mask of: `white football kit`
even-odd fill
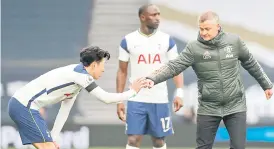
[[[173,134],[172,124],[171,120],[169,107],[168,100],[168,94],[166,82],[164,82],[154,86],[150,89],[146,88],[142,88],[137,95],[129,99],[127,103],[126,134],[131,135],[142,135],[149,134],[155,137],[162,137]],[[131,82],[137,78],[149,76],[153,71],[158,69],[170,60],[175,59],[178,55],[177,48],[175,42],[169,35],[158,30],[158,31],[153,34],[149,36],[144,35],[138,30],[125,36],[125,37],[121,42],[119,50],[119,60],[126,62],[130,61],[131,75],[129,81]]]
[[[10,116],[17,125],[19,129],[19,131],[23,144],[29,144],[41,142],[50,142],[57,139],[62,128],[64,124],[68,117],[70,111],[77,96],[82,89],[86,89],[89,93],[106,103],[117,102],[121,101],[126,100],[135,95],[136,93],[133,89],[122,93],[108,93],[95,84],[93,77],[89,75],[82,64],[74,64],[63,67],[57,68],[46,73],[33,80],[17,91],[13,96],[9,103],[9,107],[8,107]],[[38,110],[43,107],[54,104],[60,102],[62,102],[61,106],[55,121],[54,126],[51,133],[52,139],[50,135],[45,121],[41,117]]]

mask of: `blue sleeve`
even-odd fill
[[[121,41],[120,45],[122,49],[123,48],[128,54],[129,52],[129,51],[127,47],[127,42],[125,38]]]
[[[169,46],[168,51],[174,47],[175,46],[175,42],[170,36],[169,39]]]

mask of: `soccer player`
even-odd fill
[[[139,17],[141,24],[140,29],[126,35],[121,42],[119,50],[119,68],[117,74],[117,92],[123,92],[125,85],[127,76],[129,59],[131,66],[131,76],[129,80],[131,82],[135,79],[140,77],[149,75],[154,70],[158,69],[170,60],[175,59],[178,55],[177,48],[175,42],[168,34],[164,33],[157,29],[160,22],[160,11],[158,7],[149,3],[139,8]],[[128,143],[125,149],[139,149],[143,135],[148,134],[151,136],[153,144],[153,148],[166,149],[165,138],[167,136],[173,134],[173,131],[170,113],[168,101],[168,95],[166,82],[159,84],[152,89],[143,89],[134,97],[130,99],[127,104],[127,114],[125,114],[125,107],[123,103],[119,103],[117,106],[117,114],[122,121],[126,121],[126,133],[128,136]],[[177,88],[177,93],[174,102],[175,111],[178,111],[182,106],[182,99],[183,95],[182,84],[182,75],[178,75],[173,78]]]
[[[19,131],[23,145],[31,144],[38,149],[55,149],[60,147],[55,142],[58,138],[60,132],[78,95],[81,89],[86,89],[91,94],[106,103],[110,103],[117,102],[129,99],[134,96],[144,85],[142,79],[138,79],[132,83],[130,90],[122,93],[108,93],[98,86],[96,84],[94,80],[98,80],[104,71],[104,62],[110,58],[110,54],[108,52],[96,47],[91,46],[83,49],[80,54],[80,64],[74,64],[54,69],[44,74],[33,80],[17,91],[9,101],[8,110],[10,117],[16,124],[19,130]],[[58,102],[62,102],[51,133],[48,130],[46,122],[40,115],[39,110],[41,108]]]

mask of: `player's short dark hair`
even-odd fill
[[[80,63],[81,61],[83,65],[87,67],[88,66],[93,62],[95,61],[96,62],[100,62],[103,58],[104,60],[104,58],[108,60],[110,59],[110,55],[108,51],[103,50],[97,46],[90,46],[88,47],[87,47],[83,49],[82,50],[80,54]]]
[[[143,5],[139,8],[138,13],[139,17],[146,11],[148,7],[154,5],[152,4],[146,4],[144,5]]]

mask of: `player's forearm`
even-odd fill
[[[133,89],[120,93],[110,93],[105,91],[101,88],[99,86],[97,87],[90,92],[90,93],[96,97],[100,100],[106,103],[115,103],[127,100],[132,97],[136,95],[136,91],[132,90]]]
[[[176,87],[177,88],[183,88],[183,77],[182,73],[174,77],[173,78],[174,83]]]
[[[126,83],[127,76],[127,72],[123,72],[123,71],[119,69],[117,73],[116,82],[116,90],[118,93],[122,93],[124,90]]]
[[[62,113],[60,108],[58,115],[56,117],[56,121],[55,119],[54,125],[52,129],[51,134],[53,141],[55,141],[59,140],[59,136],[62,129],[68,117],[68,114],[64,114],[67,112],[63,111]]]
[[[54,125],[52,129],[51,133],[53,140],[53,141],[57,141],[59,137],[59,135],[69,115],[71,109],[76,98],[75,96],[74,98],[66,101],[63,101],[60,108],[55,120]]]
[[[174,84],[175,82],[176,90],[176,97],[177,97],[183,98],[184,97],[183,84],[183,74],[180,74],[174,77],[173,78]]]

